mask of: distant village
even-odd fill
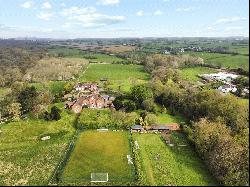
[[[76,113],[81,113],[82,109],[85,108],[97,109],[101,109],[105,108],[114,109],[113,101],[115,100],[115,97],[107,95],[104,95],[100,94],[101,89],[99,87],[97,83],[79,83],[74,86],[74,88],[71,93],[64,95],[64,99],[66,100],[65,107],[65,109],[70,109],[74,111]]]
[[[235,52],[228,51],[228,49],[223,47],[217,47],[213,48],[209,47],[191,46],[186,46],[188,47],[179,47],[175,48],[167,47],[163,52],[163,54],[169,54],[167,55],[171,54],[184,53],[185,51],[200,52],[218,53],[225,54],[238,54]]]

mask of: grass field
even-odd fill
[[[168,123],[178,123],[185,122],[185,119],[182,117],[178,115],[172,115],[168,113],[164,114],[157,114],[157,123],[161,124]]]
[[[64,90],[64,85],[68,82],[64,81],[45,81],[47,82],[39,83],[31,83],[28,85],[33,86],[38,90],[47,89],[54,95],[60,93]]]
[[[180,70],[180,74],[182,78],[182,79],[187,80],[193,82],[198,81],[201,79],[196,75],[200,74],[211,73],[215,73],[218,71],[216,70],[211,68],[203,67],[195,67],[191,68],[185,68]]]
[[[65,149],[75,130],[72,126],[75,116],[74,114],[69,114],[63,111],[61,121],[46,122],[43,120],[34,120],[30,119],[17,122],[13,122],[0,126],[0,185],[47,185],[49,180]],[[40,138],[49,135],[52,139],[45,141],[41,141]],[[58,107],[63,108],[63,105],[58,105]]]
[[[74,149],[66,166],[62,175],[62,180],[69,181],[84,181],[89,182],[91,179],[91,173],[109,173],[109,181],[132,181],[134,178],[133,172],[133,168],[128,164],[127,157],[128,154],[131,154],[129,142],[128,137],[128,132],[113,132],[111,131],[107,132],[88,131],[81,133],[77,141]]]
[[[50,54],[59,55],[67,57],[82,58],[88,59],[89,61],[99,63],[113,63],[122,62],[126,61],[126,60],[119,58],[115,56],[112,56],[105,54],[91,52],[83,51],[80,50],[75,48],[76,49],[60,47],[55,47],[57,48],[51,49],[49,50]]]
[[[208,172],[205,166],[193,150],[187,143],[185,137],[182,137],[182,135],[176,133],[172,135],[172,143],[176,144],[174,147],[170,147],[161,140],[160,135],[154,134],[133,134],[133,139],[137,140],[140,147],[139,152],[139,164],[141,165],[143,178],[148,185],[179,186],[199,186],[216,185],[215,181]],[[175,146],[179,144],[184,144],[188,146],[182,147]]]
[[[194,52],[186,52],[189,54],[203,58],[205,63],[208,64],[224,67],[233,68],[242,68],[245,70],[249,70],[249,56],[241,55],[222,54],[216,53],[195,52]]]
[[[145,83],[149,78],[149,74],[145,73],[143,67],[144,66],[136,65],[132,65],[112,64],[90,64],[88,68],[85,73],[80,76],[80,81],[98,81],[102,78],[107,78],[110,84],[107,86],[115,90],[119,90],[119,86],[121,91],[129,91],[130,87],[135,84],[140,83]]]

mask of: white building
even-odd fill
[[[222,86],[221,86],[217,89],[220,91],[224,93],[226,93],[233,92],[233,93],[237,91],[237,89],[235,85],[224,85]]]
[[[238,76],[238,75],[230,73],[220,72],[219,73],[207,74],[203,74],[202,76],[207,79],[209,79],[221,81],[225,83],[228,83],[232,81],[232,80],[237,78]]]

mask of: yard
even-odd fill
[[[80,81],[98,81],[103,78],[107,79],[109,83],[109,84],[106,86],[115,90],[128,91],[129,91],[130,87],[135,84],[140,83],[144,83],[149,79],[149,75],[145,72],[144,71],[143,66],[139,65],[132,65],[112,64],[90,64],[88,68],[85,73],[80,76]]]
[[[33,119],[22,120],[18,122],[13,122],[5,124],[0,127],[0,185],[47,185],[50,178],[61,157],[64,153],[65,149],[75,130],[72,126],[75,116],[74,114],[68,114],[67,112],[63,111],[61,120],[57,121],[47,122],[43,120],[31,120]],[[42,141],[41,138],[49,135],[51,140]],[[63,104],[58,107],[62,108]]]
[[[129,165],[127,159],[127,155],[131,155],[128,132],[111,132],[85,131],[79,135],[78,139],[76,142],[75,147],[64,169],[62,176],[62,181],[67,182],[75,182],[79,181],[86,182],[91,182],[91,173],[109,173],[109,181],[114,182],[126,182],[134,180],[134,171],[132,165]]]
[[[139,157],[138,159],[141,170],[142,177],[144,181],[147,185],[179,186],[196,186],[203,185],[201,186],[215,185],[217,184],[215,180],[211,177],[202,161],[201,161],[192,148],[188,144],[185,138],[181,134],[175,133],[171,136],[172,142],[175,146],[174,147],[170,147],[164,143],[161,139],[160,135],[156,134],[137,134],[133,134],[133,139],[137,141],[139,145],[139,149],[135,151]],[[176,145],[187,145],[182,147]]]

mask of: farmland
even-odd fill
[[[215,53],[199,52],[186,52],[194,56],[198,56],[204,59],[204,63],[217,66],[229,68],[242,68],[245,70],[249,70],[249,56],[244,55],[240,55],[222,54]]]
[[[81,133],[76,143],[75,147],[67,164],[65,168],[62,176],[62,180],[71,182],[74,181],[82,181],[89,182],[91,179],[91,173],[109,173],[109,181],[118,181],[120,182],[133,181],[134,178],[133,173],[133,169],[132,165],[129,165],[127,159],[127,155],[131,153],[127,132],[105,132],[89,131]]]
[[[18,122],[14,122],[8,123],[0,127],[1,132],[0,135],[0,179],[0,185],[46,185],[61,157],[74,131],[72,124],[75,118],[75,116],[64,111],[62,119],[58,121],[50,122],[46,122],[43,120],[34,120],[32,119],[22,120]],[[46,141],[41,141],[41,139],[39,138],[50,135],[51,139]],[[62,104],[57,106],[62,108]]]
[[[26,75],[29,78],[26,78],[30,80],[33,82],[42,82],[50,80],[56,81],[73,79],[80,72],[88,65],[88,60],[79,58],[45,58],[35,63],[37,64],[28,69]]]
[[[50,54],[57,56],[65,57],[78,58],[83,58],[88,60],[93,63],[115,63],[122,62],[126,61],[126,60],[113,56],[106,54],[99,53],[97,52],[93,52],[83,51],[79,49],[75,48],[68,48],[60,47],[56,47],[49,50]]]
[[[216,182],[207,171],[205,166],[192,149],[187,143],[185,139],[179,134],[176,133],[172,135],[172,140],[175,145],[174,147],[169,147],[161,140],[159,135],[153,134],[134,134],[133,139],[138,141],[140,148],[138,151],[139,153],[139,164],[141,165],[143,177],[147,184],[152,185],[167,185],[171,186],[182,185],[200,185],[204,186],[211,185],[216,185]],[[185,147],[178,147],[177,144],[183,144],[188,145]]]
[[[138,83],[144,83],[149,79],[149,75],[148,74],[144,72],[143,66],[137,65],[132,65],[112,64],[90,64],[88,68],[85,73],[80,76],[80,81],[98,81],[103,78],[107,78],[109,83],[108,87],[109,87],[116,90],[129,91],[130,87],[135,84]]]
[[[201,79],[197,76],[200,74],[204,74],[207,73],[207,74],[211,73],[215,73],[218,71],[216,70],[211,68],[203,67],[195,67],[191,68],[185,68],[180,70],[180,74],[183,79],[186,80],[193,82],[198,81]]]
[[[29,83],[30,86],[34,86],[37,90],[47,89],[53,94],[57,94],[63,91],[64,87],[64,85],[68,82],[64,81],[45,81],[47,82],[39,83]]]

